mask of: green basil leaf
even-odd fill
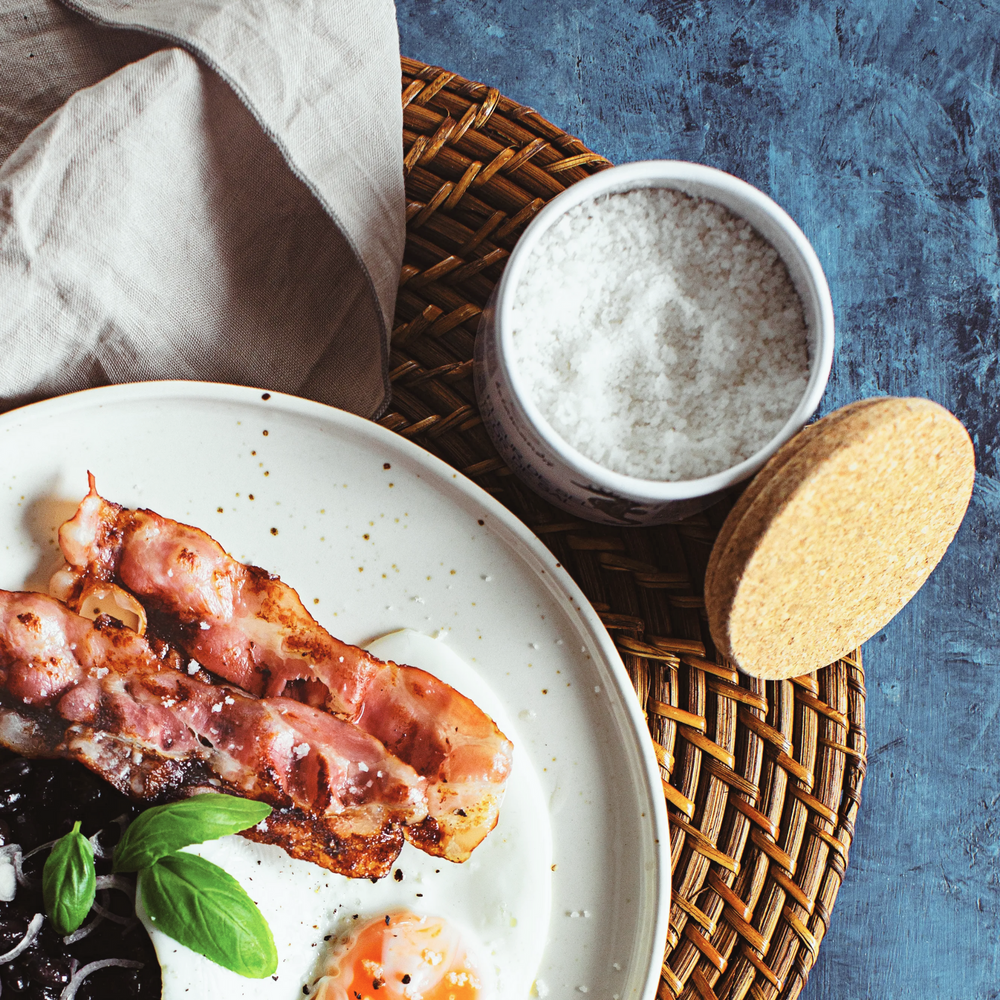
[[[255,825],[271,813],[271,807],[266,804],[225,794],[207,793],[146,810],[131,823],[114,851],[113,868],[114,872],[135,871],[147,867],[182,848],[245,830]]]
[[[177,854],[162,858],[138,874],[142,902],[153,925],[182,944],[222,966],[248,978],[264,978],[276,972],[278,958],[272,934],[264,917],[237,881],[223,869],[193,854]]]
[[[96,888],[96,877],[93,848],[89,841],[80,833],[80,822],[76,821],[72,830],[55,843],[43,867],[42,888],[45,911],[59,935],[68,935],[80,927],[94,903]]]

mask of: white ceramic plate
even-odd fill
[[[669,837],[659,774],[637,701],[614,646],[577,586],[531,533],[489,495],[427,452],[372,423],[313,402],[251,389],[202,383],[160,382],[91,390],[27,407],[0,417],[0,588],[46,590],[48,576],[60,563],[55,531],[84,495],[88,468],[105,497],[204,527],[239,559],[264,566],[295,587],[320,622],[344,640],[361,643],[404,626],[423,632],[447,631],[447,644],[475,668],[519,723],[519,736],[548,796],[555,863],[549,941],[538,973],[553,997],[652,998],[656,990],[669,913]]]

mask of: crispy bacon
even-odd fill
[[[367,731],[428,780],[428,817],[420,825],[407,825],[406,836],[425,852],[463,862],[495,825],[512,757],[512,745],[484,712],[450,686],[417,668],[380,661],[363,650],[334,638],[312,618],[293,589],[262,569],[237,562],[203,530],[170,520],[148,510],[129,510],[100,498],[91,474],[90,489],[73,518],[61,526],[58,539],[68,565],[52,579],[52,593],[78,608],[92,588],[114,584],[136,595],[148,610],[150,629],[177,643],[188,655],[219,676],[260,697],[286,697],[327,710]]]
[[[0,592],[0,742],[23,755],[78,759],[124,792],[138,799],[157,800],[217,789],[268,802],[275,810],[249,837],[283,846],[289,853],[351,876],[380,877],[388,872],[401,847],[403,824],[420,823],[426,816],[425,781],[368,734],[325,712],[286,698],[256,699],[234,687],[209,683],[165,663],[144,638],[108,616],[85,620],[47,595]]]
[[[361,724],[429,781],[427,789],[428,816],[422,823],[407,827],[406,838],[427,853],[460,862],[466,860],[497,822],[504,786],[510,770],[512,747],[490,718],[475,703],[429,673],[413,667],[384,663],[367,688]]]

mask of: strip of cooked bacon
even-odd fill
[[[212,684],[168,665],[142,637],[105,614],[90,622],[47,595],[0,591],[0,743],[29,756],[65,756],[82,762],[124,792],[140,799],[174,798],[194,791],[220,789],[272,804],[273,815],[247,835],[283,846],[289,853],[351,876],[379,877],[387,873],[402,844],[402,824],[420,822],[426,815],[425,780],[388,752],[375,738],[325,712],[286,698],[256,699],[234,687]]]
[[[114,583],[136,595],[147,608],[151,632],[159,632],[212,672],[258,696],[283,696],[326,709],[367,731],[428,780],[428,818],[421,824],[406,827],[406,837],[427,853],[463,862],[495,825],[512,759],[512,746],[492,720],[471,701],[434,676],[408,666],[382,662],[361,649],[334,638],[314,620],[292,588],[264,570],[238,562],[203,530],[176,522],[148,510],[129,510],[101,498],[90,474],[90,490],[73,517],[59,528],[59,541],[68,566],[53,577],[51,593],[78,608],[91,588]]]
[[[428,816],[422,823],[409,826],[404,833],[408,840],[425,852],[457,862],[465,861],[497,822],[504,786],[510,770],[512,747],[493,722],[475,703],[432,675],[417,668],[385,662],[370,683],[366,693],[361,724],[383,742],[387,748],[430,779],[427,788]]]

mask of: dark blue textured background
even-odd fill
[[[652,158],[684,158],[725,169],[757,185],[787,209],[812,241],[829,278],[838,324],[838,347],[823,412],[857,398],[878,394],[930,396],[958,414],[974,437],[979,472],[972,506],[955,543],[920,595],[865,649],[870,760],[861,815],[845,883],[804,998],[808,1000],[982,1000],[1000,997],[1000,642],[997,526],[1000,519],[1000,432],[997,402],[1000,251],[1000,3],[932,0],[853,3],[711,0],[397,0],[402,52],[498,87],[616,162]]]

